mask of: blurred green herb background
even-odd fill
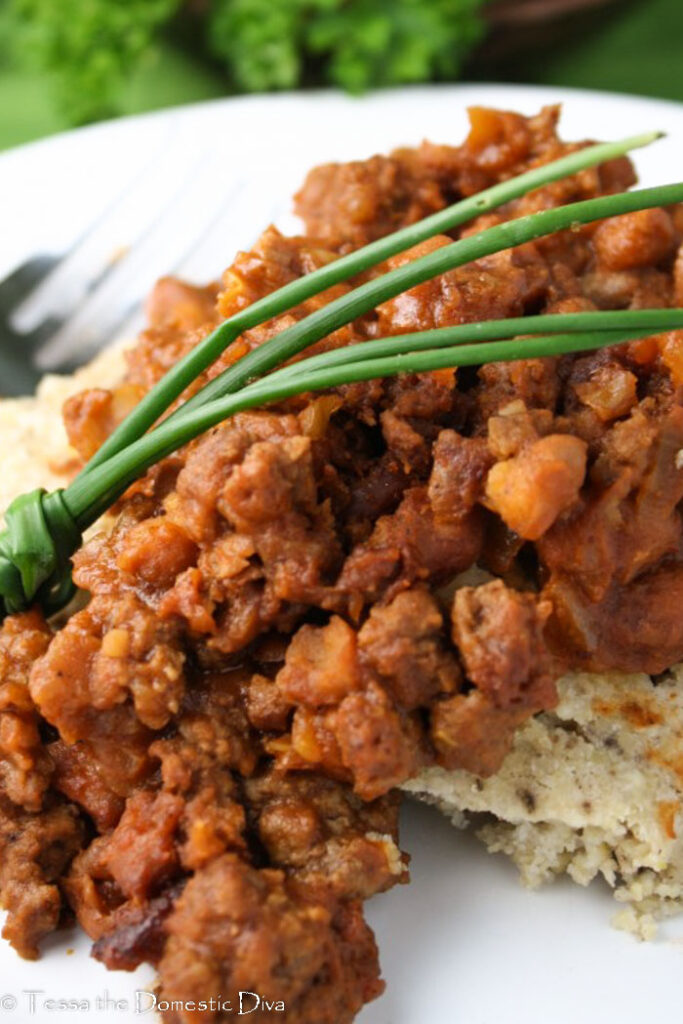
[[[465,80],[514,81],[611,89],[683,100],[683,0],[613,0],[600,9],[552,0],[535,0],[560,9],[560,18],[517,17],[530,0],[0,0],[0,148],[104,117],[238,93],[337,85],[355,94],[375,87],[416,82]]]

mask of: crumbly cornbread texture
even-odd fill
[[[80,464],[79,456],[69,445],[62,418],[62,405],[68,397],[86,388],[113,386],[125,373],[124,344],[116,344],[73,375],[48,375],[43,378],[35,396],[13,399],[3,399],[1,394],[2,386],[0,381],[0,442],[2,453],[2,471],[0,475],[0,514],[18,494],[41,487],[48,489],[64,486],[73,472]]]
[[[497,773],[483,780],[467,772],[430,768],[403,786],[406,791],[441,808],[459,828],[472,823],[490,851],[507,853],[519,868],[524,884],[536,887],[564,873],[583,886],[601,874],[625,908],[615,916],[614,923],[646,939],[653,936],[658,918],[679,911],[683,903],[683,848],[681,804],[683,793],[683,665],[676,666],[655,681],[645,674],[569,674],[559,682],[560,701],[555,711],[532,718],[517,733],[512,750]]]

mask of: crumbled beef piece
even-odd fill
[[[174,840],[174,834],[183,811],[183,802],[181,798],[165,792],[155,793],[143,789],[132,795],[128,800],[123,814],[116,828],[109,838],[102,859],[102,864],[126,899],[139,900],[160,888],[162,883],[177,873],[179,866]]]
[[[585,593],[568,579],[558,575],[547,584],[543,593],[554,610],[549,626],[549,640],[566,663],[592,671],[642,672],[657,675],[683,659],[683,639],[681,635],[679,598],[683,601],[683,568],[680,564],[664,565],[656,571],[642,574],[625,588],[613,583],[598,603],[587,600]]]
[[[63,417],[68,440],[85,462],[92,457],[117,425],[114,412],[114,393],[105,389],[93,388],[72,396],[64,402]]]
[[[453,636],[461,655],[466,675],[495,706],[504,709],[524,707],[534,710],[551,707],[556,699],[551,662],[543,635],[544,626],[551,611],[550,603],[509,588],[500,579],[475,587],[462,587],[456,591],[452,612]]]
[[[339,561],[338,543],[334,533],[334,524],[328,507],[318,505],[310,439],[301,435],[278,442],[262,442],[253,445],[241,465],[236,467],[225,484],[218,502],[219,511],[238,533],[249,536],[253,541],[255,552],[261,560],[268,585],[280,600],[294,602],[314,602],[327,576]]]
[[[216,304],[218,287],[214,284],[203,287],[197,287],[173,277],[164,277],[158,280],[147,300],[145,308],[149,324],[155,327],[173,327],[185,330],[191,330],[216,320]]]
[[[163,952],[167,938],[165,924],[183,887],[183,883],[176,883],[167,888],[158,896],[143,904],[127,904],[116,913],[114,927],[93,944],[92,956],[110,969],[133,971],[143,962],[157,964]]]
[[[180,737],[201,752],[218,760],[222,766],[248,776],[253,772],[261,753],[257,735],[250,728],[244,697],[251,674],[244,669],[220,670],[208,668],[192,677],[192,682],[175,722]]]
[[[20,809],[0,797],[0,902],[8,915],[2,934],[24,958],[33,959],[38,958],[40,941],[58,926],[63,906],[58,882],[84,841],[84,828],[76,810],[72,805],[55,803],[36,815]]]
[[[479,319],[501,319],[522,314],[544,290],[548,276],[547,269],[538,262],[522,265],[512,253],[506,251],[488,256],[460,268],[446,272],[389,300],[378,307],[380,335],[395,335],[417,330],[427,330]],[[447,236],[436,236],[388,260],[389,268],[395,268],[433,252],[451,242]]]
[[[190,448],[173,495],[167,502],[171,516],[184,526],[192,539],[199,544],[215,540],[222,531],[222,517],[218,505],[226,483],[234,470],[243,460],[252,445],[262,442],[277,442],[297,435],[298,425],[295,416],[280,416],[266,412],[242,413],[225,424],[210,431]]]
[[[130,906],[116,885],[104,862],[110,836],[106,833],[94,838],[73,860],[68,871],[61,880],[61,887],[70,906],[73,910],[79,923],[88,936],[95,941],[113,930],[116,926],[117,916],[126,911]]]
[[[548,409],[553,413],[556,407],[560,388],[557,371],[557,361],[551,358],[544,358],[485,364],[478,371],[477,403],[476,414],[477,425],[485,426],[491,416],[498,414],[512,402],[521,401],[527,409]]]
[[[433,464],[428,485],[428,498],[436,518],[445,520],[466,515],[483,496],[486,477],[493,459],[485,440],[481,438],[466,438],[451,430],[442,430],[433,446]]]
[[[95,597],[86,609],[75,614],[53,639],[47,652],[33,667],[30,682],[31,695],[45,718],[58,729],[66,743],[93,739],[93,729],[97,731],[108,716],[124,719],[128,710],[142,726],[152,729],[162,728],[179,708],[184,690],[184,654],[177,644],[175,629],[159,620],[152,610],[131,593],[124,593],[117,602],[102,596]]]
[[[493,700],[480,691],[475,690],[466,695],[456,695],[436,704],[432,710],[430,735],[436,749],[438,761],[442,766],[451,769],[465,770],[483,777],[496,773],[511,746],[515,731],[530,714],[525,708],[502,708],[494,704]]]
[[[302,189],[296,197],[296,211],[306,224],[308,233],[334,245],[343,240],[357,247],[416,221],[446,205],[440,191],[433,181],[418,182],[411,169],[399,160],[389,157],[376,156],[367,161],[319,166],[310,172]]]
[[[383,437],[387,445],[388,452],[398,459],[406,479],[425,473],[429,466],[430,460],[429,446],[425,437],[415,429],[407,419],[403,418],[390,409],[385,409],[380,416]]]
[[[351,772],[355,791],[365,799],[371,800],[385,793],[416,773],[429,759],[423,743],[419,721],[416,716],[406,714],[394,706],[386,691],[376,683],[369,683],[363,692],[347,696],[329,716],[329,727],[339,747],[342,764]]]
[[[283,731],[286,727],[292,706],[283,695],[281,690],[275,682],[258,673],[251,677],[246,696],[247,706],[247,715],[250,723],[254,728],[266,731]]]
[[[83,740],[69,745],[60,740],[49,744],[48,750],[50,759],[54,767],[52,782],[53,787],[91,816],[99,832],[106,832],[117,824],[125,804],[124,796],[112,789],[105,776],[102,762],[93,757],[92,747]]]
[[[412,590],[399,593],[389,605],[374,607],[359,633],[358,640],[361,665],[374,674],[398,704],[407,710],[412,710],[427,703],[438,694],[456,692],[460,685],[461,673],[453,652],[448,650],[443,633],[443,616],[434,599],[424,590]]]
[[[172,587],[178,576],[196,563],[197,547],[184,529],[167,516],[145,519],[131,527],[124,536],[117,554],[117,566],[122,572],[131,576],[142,586],[149,585],[157,589],[164,589]]]
[[[426,488],[413,488],[408,491],[395,513],[380,519],[368,541],[357,546],[347,559],[337,582],[337,588],[350,594],[358,593],[367,601],[374,601],[420,581],[441,582],[470,566],[478,557],[482,542],[482,521],[477,509],[466,516],[441,517],[435,515]]]
[[[52,633],[41,615],[36,610],[28,613],[7,617],[0,628],[0,794],[29,811],[39,811],[52,773],[52,763],[41,741],[39,714],[33,702],[27,685],[31,665],[46,652]]]
[[[280,870],[252,868],[228,853],[193,875],[166,923],[169,936],[159,968],[161,998],[180,1001],[218,999],[231,1000],[237,1008],[240,991],[258,993],[262,998],[283,1003],[291,1024],[345,1024],[351,1022],[364,1003],[382,992],[373,935],[363,920],[357,903],[320,902],[308,896],[305,886],[291,883]],[[195,1014],[179,1009],[173,1012],[173,1024],[189,1024]],[[219,1021],[224,1017],[219,1011],[203,1015],[207,1021]]]
[[[591,590],[593,575],[586,572],[588,559],[601,569],[603,577],[598,586],[605,587],[614,579],[626,585],[642,572],[651,569],[677,552],[681,535],[681,524],[678,507],[683,495],[683,468],[680,464],[679,453],[683,447],[683,407],[676,405],[659,410],[646,399],[627,419],[614,425],[602,438],[599,453],[591,472],[591,487],[581,509],[564,524],[559,524],[543,538],[539,546],[541,556],[552,571],[562,572],[558,559],[565,538],[574,537],[574,555],[566,563],[579,584]],[[592,537],[587,531],[578,537],[583,521],[596,530]],[[619,530],[610,529],[610,523],[618,519]]]
[[[406,862],[396,845],[398,837],[398,797],[394,794],[369,802],[358,797],[348,787],[307,772],[300,772],[284,775],[275,769],[255,776],[245,781],[245,794],[248,804],[248,817],[268,855],[271,864],[306,882],[308,887],[341,899],[365,899],[407,879]]]

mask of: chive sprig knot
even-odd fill
[[[23,611],[38,601],[48,615],[64,606],[72,597],[75,589],[71,580],[70,559],[82,542],[82,535],[61,489],[50,493],[39,489],[17,497],[5,512],[6,529],[0,535],[0,617]]]

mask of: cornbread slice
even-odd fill
[[[124,343],[120,343],[100,354],[95,360],[72,375],[47,375],[41,382],[35,396],[15,399],[5,399],[0,396],[0,450],[2,454],[2,471],[0,475],[0,514],[18,494],[41,487],[48,489],[65,486],[79,462],[76,453],[69,445],[61,416],[62,405],[67,398],[81,390],[91,387],[110,387],[121,379],[125,370]]]
[[[440,808],[459,828],[472,824],[490,851],[507,853],[519,868],[523,883],[534,888],[564,873],[583,886],[600,874],[613,887],[615,898],[626,906],[613,923],[647,939],[654,934],[656,919],[683,909],[683,667],[679,664],[655,681],[645,674],[569,674],[559,682],[560,702],[554,713],[538,715],[519,730],[512,750],[497,774],[484,780],[465,772],[430,768],[403,786],[407,792]]]

